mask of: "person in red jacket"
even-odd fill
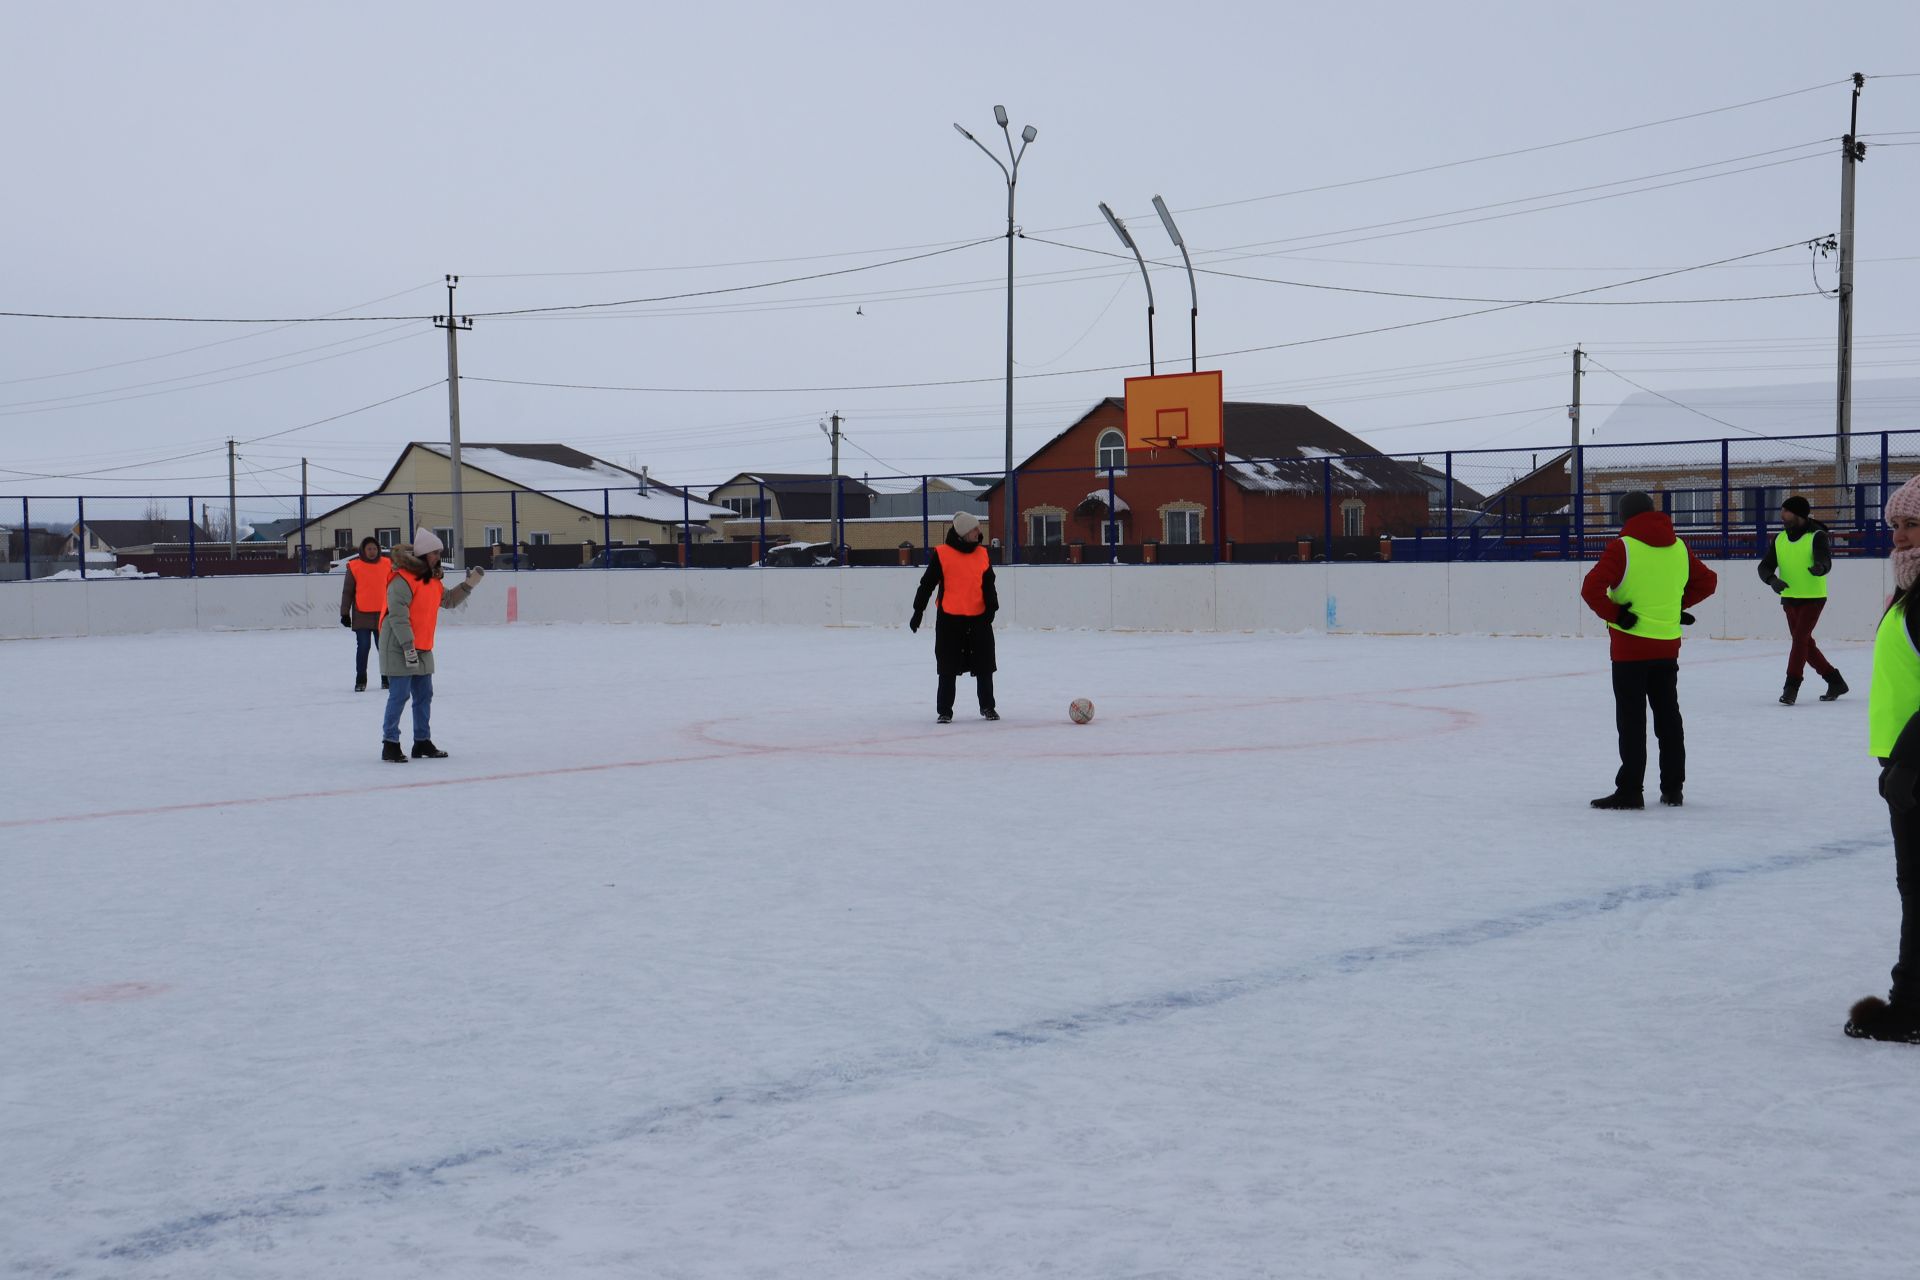
[[[1694,619],[1685,611],[1713,594],[1718,576],[1677,539],[1669,516],[1655,510],[1650,494],[1633,490],[1621,502],[1622,530],[1584,579],[1581,595],[1592,611],[1609,625],[1612,677],[1621,763],[1613,792],[1590,802],[1600,810],[1642,809],[1647,758],[1646,721],[1650,704],[1659,748],[1661,803],[1676,807],[1682,805],[1685,776],[1684,732],[1677,691],[1681,627]]]

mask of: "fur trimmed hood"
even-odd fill
[[[430,573],[425,559],[415,554],[410,543],[400,543],[391,548],[390,556],[394,569],[404,571],[421,580],[444,579],[444,564],[435,564]]]

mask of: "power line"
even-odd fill
[[[216,347],[263,337],[293,326],[287,325],[280,328],[240,335],[151,355],[73,370],[0,380],[0,386],[12,385],[77,376],[166,359]],[[329,312],[327,316],[337,316],[427,288],[439,286],[438,280],[417,285]]]
[[[1536,299],[1512,301],[1468,311],[1385,326],[1213,353],[1203,358],[1210,360],[1298,347],[1425,326],[1528,306],[1556,302],[1585,294],[1626,287],[1761,256],[1806,244],[1804,239],[1745,254]],[[882,384],[782,387],[682,387],[585,384],[463,375],[462,381],[560,389],[671,394],[811,394],[913,389],[984,384],[1002,381],[995,377],[958,378]],[[1021,380],[1104,373],[1137,368],[1137,361],[1113,365],[1015,375]]]
[[[1483,303],[1536,303],[1537,300],[1436,294],[1374,289],[1259,276],[1198,266],[1192,269],[1201,274],[1313,290],[1417,300]],[[1551,305],[1596,306],[1630,306],[1685,305],[1773,300],[1817,295],[1818,289],[1791,293],[1708,298],[1630,300],[1552,300]],[[1128,256],[1100,249],[1036,237],[1022,237],[1045,244],[1111,259],[1126,260]],[[1538,305],[1550,304],[1542,299]]]
[[[371,334],[361,334],[332,342],[227,366],[161,379],[86,392],[19,402],[0,402],[0,410],[54,404],[64,401],[87,399],[113,395],[118,392],[129,391],[175,383],[251,367],[318,351],[327,350],[347,344],[366,341],[413,326],[416,322],[409,321]],[[375,343],[359,350],[372,350],[387,343]],[[345,355],[360,353],[355,351],[339,353]],[[200,385],[219,385],[217,382]],[[301,365],[286,366],[293,369]]]
[[[1791,98],[1850,83],[1851,78],[1843,78],[1769,96],[1561,140],[1362,178],[1295,189],[1276,193],[1178,209],[1179,213],[1195,213],[1358,186],[1540,152],[1706,117]],[[1100,223],[1084,223],[1045,229],[1052,232],[1098,227]]]
[[[1005,237],[997,235],[886,261],[756,283],[630,299],[463,313],[463,318],[482,319],[589,310],[721,295],[769,288],[880,269],[949,254],[997,241]],[[128,322],[286,325],[322,323],[438,320],[437,315],[329,316],[255,318],[48,313],[0,310],[0,317],[43,319]]]
[[[292,427],[236,442],[244,445],[277,438],[375,409],[418,394],[429,389],[445,385],[445,378],[440,378],[407,391],[352,409]]]
[[[56,404],[39,407],[16,408],[0,411],[0,417],[44,414],[99,407],[105,405],[207,388],[269,375],[366,352],[422,336],[417,333],[408,333],[353,350],[320,357],[274,368],[176,387],[92,400],[76,404]]]

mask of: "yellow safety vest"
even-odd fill
[[[1782,596],[1788,599],[1824,599],[1828,596],[1827,577],[1812,575],[1816,531],[1809,529],[1798,539],[1791,539],[1784,530],[1776,536],[1774,548],[1777,576],[1788,585]]]
[[[1622,537],[1628,563],[1620,584],[1608,593],[1611,601],[1629,605],[1638,618],[1633,628],[1623,628],[1609,621],[1609,628],[1652,640],[1678,640],[1682,634],[1682,600],[1690,572],[1690,554],[1684,542],[1677,539],[1670,547],[1654,547],[1632,537]]]

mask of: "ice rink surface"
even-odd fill
[[[1866,650],[1833,646],[1856,691],[1838,704],[1776,705],[1785,644],[1689,642],[1680,685],[1692,756],[1688,808],[1595,814],[1615,764],[1604,641],[1005,632],[998,725],[975,719],[967,680],[955,725],[933,724],[931,636],[899,630],[518,626],[443,630],[434,734],[449,760],[379,764],[379,693],[351,693],[351,641],[342,630],[22,641],[0,646],[0,975],[0,1276],[65,1277],[1449,1277],[1912,1277],[1920,1050],[1845,1040],[1846,1006],[1885,987],[1898,923],[1889,838],[1865,748]],[[1092,725],[1067,722],[1076,695],[1098,704]]]

